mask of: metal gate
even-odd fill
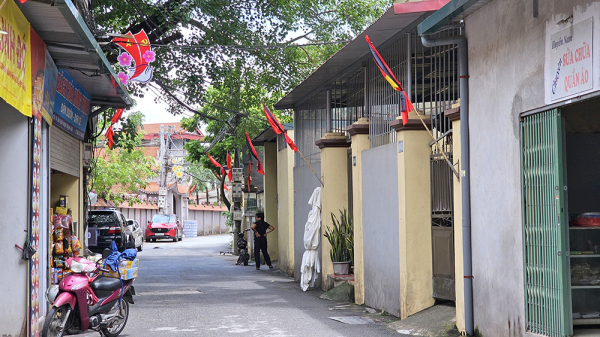
[[[521,124],[522,168],[522,195],[524,262],[525,296],[526,326],[528,331],[549,336],[567,336],[571,328],[568,290],[565,229],[567,225],[564,212],[565,188],[564,182],[562,121],[559,111],[555,109],[540,114],[524,117]]]
[[[432,237],[433,284],[433,297],[455,301],[454,258],[453,204],[453,175],[452,170],[441,154],[432,154],[430,163],[431,169],[431,195]],[[452,161],[452,153],[446,153],[449,160]]]

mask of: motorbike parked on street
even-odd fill
[[[238,245],[239,256],[236,265],[242,264],[243,263],[245,267],[246,265],[247,267],[250,256],[247,249],[248,243],[247,239],[245,237],[245,233],[243,232],[250,231],[252,230],[250,228],[238,233],[237,247]]]
[[[52,306],[46,317],[41,334],[42,337],[61,337],[65,334],[75,334],[90,329],[100,332],[101,336],[116,337],[124,330],[129,314],[129,303],[133,304],[134,288],[132,284],[135,279],[123,280],[116,278],[100,276],[99,271],[108,271],[100,267],[100,265],[81,257],[66,259],[66,264],[72,272],[64,277],[59,284],[51,286],[46,293],[47,300]]]

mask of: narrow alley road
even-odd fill
[[[229,255],[220,255],[220,251],[229,251],[229,234],[182,239],[179,243],[170,242],[144,243],[144,250],[138,254],[140,261],[139,276],[134,283],[137,294],[134,298],[135,304],[130,306],[129,321],[121,336],[128,337],[175,336],[289,336],[385,336],[398,335],[395,331],[388,328],[386,323],[394,317],[368,314],[364,307],[320,299],[321,291],[302,292],[298,284],[275,269],[270,270],[264,266],[259,272],[253,266],[235,265],[236,257]],[[334,320],[329,317],[347,317],[362,324],[348,324]],[[80,336],[98,336],[98,332],[86,332]]]

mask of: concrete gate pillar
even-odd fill
[[[339,218],[339,210],[348,208],[348,188],[347,149],[350,145],[347,141],[345,135],[338,133],[326,133],[324,137],[314,143],[321,149],[321,170],[323,186],[321,195],[322,199],[322,205],[321,214],[322,218],[321,237],[322,247],[321,251],[322,271],[322,288],[327,291],[327,274],[333,274],[333,265],[330,256],[330,245],[324,235],[326,229],[332,226],[331,212]]]
[[[353,215],[352,213],[354,228],[354,280],[355,304],[364,304],[364,257],[363,248],[362,193],[362,151],[366,150],[370,148],[369,139],[369,125],[368,118],[362,118],[346,129],[351,136],[352,162],[352,187]]]
[[[455,296],[456,318],[456,324],[459,331],[465,332],[464,287],[464,279],[462,233],[462,204],[461,183],[457,177],[453,175],[453,180],[454,184],[453,188],[454,192],[453,207],[454,254],[455,276]],[[452,133],[453,143],[452,154],[454,163],[461,163],[460,108],[456,107],[445,111],[445,115],[452,123]],[[455,168],[460,169],[460,167]]]
[[[265,221],[274,226],[275,230],[278,230],[279,226],[278,219],[277,186],[277,176],[278,172],[277,167],[277,142],[264,142],[264,169],[265,173],[263,181],[264,195],[264,205]],[[268,236],[268,252],[272,261],[278,261],[279,257],[278,250],[278,236],[276,232]],[[250,237],[252,232],[248,232],[248,237]]]
[[[401,320],[409,316],[433,305],[434,301],[432,294],[432,257],[431,224],[430,161],[431,148],[429,144],[432,139],[419,119],[410,119],[406,125],[402,127],[402,119],[397,119],[389,124],[397,131],[398,179],[399,215],[400,292]],[[426,124],[430,125],[430,121],[426,119]]]

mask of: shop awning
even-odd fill
[[[438,10],[418,25],[418,34],[421,35],[430,34],[434,33],[451,21],[459,20],[473,13],[485,5],[491,2],[493,0],[452,0]]]
[[[335,79],[349,71],[361,66],[362,62],[371,58],[370,50],[364,38],[367,34],[376,47],[397,35],[413,31],[419,23],[444,5],[448,0],[428,0],[416,2],[409,2],[392,6],[376,21],[355,38],[338,51],[300,84],[273,106],[277,109],[284,109],[293,108],[316,93],[322,90],[324,86],[328,85]]]
[[[55,0],[52,5],[48,2],[30,0],[19,6],[32,27],[46,44],[49,52],[59,69],[63,69],[92,96],[92,105],[116,107],[126,107],[132,105],[133,101],[118,78],[80,13],[71,0]]]

